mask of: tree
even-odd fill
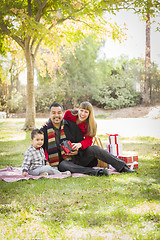
[[[159,17],[160,7],[160,1],[154,0],[131,0],[129,1],[121,2],[120,6],[118,7],[118,11],[120,11],[122,9],[131,10],[135,13],[139,15],[142,20],[145,21],[146,25],[146,38],[145,57],[145,78],[144,95],[143,99],[146,104],[147,105],[150,100],[149,95],[150,97],[149,91],[150,91],[149,87],[150,83],[151,63],[151,56],[150,37],[150,31],[152,22],[158,15]],[[157,25],[157,30],[160,31],[160,29]]]
[[[98,84],[98,77],[96,69],[97,64],[96,62],[98,55],[98,51],[100,43],[96,42],[93,35],[89,37],[87,37],[77,45],[73,53],[68,54],[64,54],[63,58],[61,59],[65,62],[64,63],[61,68],[61,72],[64,74],[59,74],[58,77],[61,81],[65,81],[65,85],[66,99],[71,99],[71,101],[73,105],[73,107],[76,107],[79,101],[83,101],[86,99],[90,99],[92,95],[95,95],[97,90]]]
[[[146,42],[145,59],[145,104],[148,105],[148,101],[150,102],[151,100],[149,95],[148,86],[150,82],[151,78],[150,80],[151,74],[151,54],[150,37],[150,24],[151,26],[150,19],[150,15],[148,12],[146,18]]]
[[[7,36],[18,43],[18,45],[22,48],[26,62],[27,74],[27,92],[26,115],[26,119],[24,129],[33,129],[35,125],[35,114],[34,79],[34,73],[35,61],[37,53],[42,41],[46,41],[49,46],[54,45],[55,47],[60,44],[60,42],[68,40],[70,43],[74,40],[78,41],[80,39],[85,35],[95,32],[100,33],[107,29],[104,28],[105,22],[102,18],[103,14],[103,9],[110,11],[113,11],[113,7],[114,3],[119,4],[119,1],[111,1],[107,2],[104,0],[99,1],[77,0],[36,0],[33,1],[29,0],[18,0],[14,1],[10,0],[2,0],[0,8],[0,24],[1,40],[0,38],[1,48],[4,48],[3,40]]]
[[[130,1],[129,6],[130,9],[130,3],[132,3],[134,7],[134,11],[139,14],[146,23],[146,38],[145,57],[145,86],[144,90],[145,94],[145,104],[147,105],[149,101],[150,103],[149,87],[151,79],[151,54],[150,37],[151,21],[151,17],[154,18],[157,16],[158,16],[160,9],[160,2],[156,0],[149,0],[145,1]]]

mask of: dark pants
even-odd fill
[[[60,171],[64,172],[68,170],[72,173],[80,173],[84,174],[97,176],[98,174],[99,169],[94,169],[90,167],[86,167],[78,165],[74,163],[70,160],[69,161],[65,160],[59,163],[59,168],[58,166],[59,171]]]
[[[121,172],[125,165],[128,169],[128,167],[125,162],[119,159],[102,148],[98,146],[94,145],[89,147],[83,151],[81,151],[81,153],[74,158],[74,163],[71,161],[62,161],[59,165],[59,169],[60,171],[64,171],[68,170],[72,172],[70,173],[81,173],[93,175],[96,175],[95,169],[92,169],[91,166],[97,166],[92,164],[93,163],[95,163],[95,160],[98,159],[106,163],[111,165],[113,167],[119,172]]]
[[[85,150],[83,155],[81,159],[81,165],[86,166],[88,166],[94,159],[98,159],[106,163],[111,165],[113,167],[120,173],[124,166],[127,166],[126,163],[113,155],[109,153],[109,152],[98,146],[94,145],[95,146],[91,146],[86,149]]]

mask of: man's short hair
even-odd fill
[[[32,129],[31,136],[32,141],[33,139],[34,138],[36,134],[43,134],[44,135],[43,131],[42,131],[38,129],[34,129],[33,131]]]
[[[61,108],[63,112],[63,108],[62,105],[56,102],[55,102],[51,104],[49,108],[49,112],[50,112],[52,107],[61,107]]]

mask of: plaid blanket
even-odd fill
[[[7,182],[15,182],[21,180],[37,179],[41,178],[54,179],[52,178],[59,179],[63,179],[69,177],[68,175],[62,174],[64,175],[58,174],[54,175],[42,176],[37,176],[27,175],[25,178],[22,174],[22,168],[18,168],[10,166],[6,167],[8,168],[0,169],[0,180],[3,180]],[[83,177],[87,176],[86,174],[74,173],[70,176],[73,177]],[[109,169],[109,174],[118,174],[115,169]]]

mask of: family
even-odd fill
[[[97,128],[96,122],[94,116],[93,107],[91,103],[86,101],[81,103],[78,110],[67,110],[63,115],[63,108],[60,104],[55,102],[49,106],[49,119],[45,125],[40,129],[36,129],[31,132],[31,143],[32,143],[25,153],[25,155],[22,167],[22,173],[24,177],[28,174],[36,176],[41,175],[64,174],[71,175],[71,173],[80,173],[89,175],[100,176],[104,175],[107,176],[108,172],[107,168],[92,168],[97,166],[98,160],[99,159],[115,168],[119,172],[123,172],[132,173],[136,171],[130,169],[126,163],[108,152],[102,148],[98,146],[92,144],[93,138],[96,134]],[[66,140],[70,140],[71,144],[72,151],[66,153],[62,147],[62,145]]]

